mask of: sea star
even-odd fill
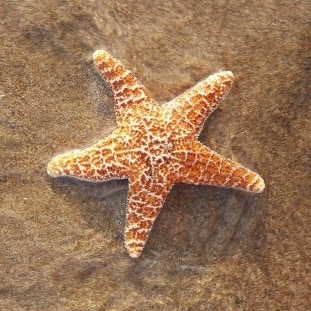
[[[124,239],[126,247],[131,257],[139,257],[145,245],[151,229],[173,185],[177,183],[187,183],[227,187],[258,193],[262,192],[265,186],[263,179],[256,173],[218,154],[202,144],[197,139],[207,118],[218,106],[221,101],[227,94],[233,82],[233,74],[229,71],[218,72],[210,76],[171,101],[163,105],[156,103],[150,96],[145,87],[140,84],[130,71],[125,69],[122,64],[106,51],[98,50],[93,53],[94,64],[99,73],[111,87],[114,98],[114,105],[117,122],[117,128],[107,137],[88,148],[56,156],[49,163],[47,169],[48,174],[53,177],[68,176],[95,182],[126,178],[130,181],[126,214],[125,235]]]

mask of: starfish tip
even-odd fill
[[[259,176],[255,189],[256,194],[257,193],[259,193],[263,192],[263,191],[265,188],[265,183],[263,179]]]
[[[136,258],[140,257],[142,252],[143,248],[132,247],[127,245],[126,246],[126,247],[130,256],[130,257],[135,258]]]
[[[95,63],[101,63],[107,60],[109,55],[108,53],[103,50],[96,50],[93,54],[93,59]]]
[[[232,84],[234,79],[234,74],[230,71],[222,71],[217,73],[216,73],[213,75],[212,76],[213,78],[214,76],[217,81],[220,77],[220,81],[222,81],[222,83],[227,83],[225,82],[229,83],[230,88]]]
[[[56,166],[54,161],[52,160],[48,163],[47,168],[47,174],[51,177],[58,177],[59,175],[59,171]]]

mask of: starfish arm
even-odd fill
[[[180,126],[188,137],[188,134],[197,138],[201,131],[206,120],[209,116],[218,106],[228,93],[233,82],[234,77],[231,71],[223,71],[211,75],[168,103],[164,106],[171,109],[171,120],[179,120]]]
[[[94,64],[101,77],[110,85],[114,98],[114,104],[117,122],[120,123],[126,119],[134,115],[134,111],[138,104],[147,110],[151,109],[151,105],[157,105],[151,98],[145,87],[140,84],[134,76],[131,71],[125,69],[121,62],[113,57],[111,54],[103,50],[98,50],[94,52],[93,57]]]
[[[129,163],[122,163],[124,162],[121,156],[118,156],[118,143],[119,137],[116,135],[110,135],[105,139],[100,141],[96,144],[88,148],[74,151],[56,156],[48,164],[47,169],[47,173],[52,177],[68,176],[84,180],[95,181],[102,181],[119,178],[126,178],[126,165]]]
[[[126,247],[131,257],[136,258],[140,256],[146,243],[154,222],[159,214],[169,192],[171,188],[171,185],[153,181],[147,182],[144,174],[138,180],[130,180],[130,184],[128,198],[128,203],[126,213],[125,235],[124,239]]]
[[[199,184],[206,184],[214,186],[228,187],[251,192],[259,193],[263,191],[265,187],[264,180],[256,173],[231,160],[224,157],[215,152],[198,142],[195,142],[191,148],[189,147],[185,150],[175,150],[172,154],[179,163],[174,165],[174,166],[177,171],[173,174],[178,177],[175,178],[175,182],[179,182]]]

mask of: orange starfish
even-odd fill
[[[225,158],[200,143],[197,139],[207,118],[217,107],[220,102],[228,93],[233,81],[233,74],[229,71],[218,72],[210,76],[168,103],[161,105],[155,102],[146,90],[137,80],[130,71],[126,70],[120,62],[107,52],[98,49],[93,55],[94,63],[99,73],[110,85],[114,96],[117,127],[108,137],[88,148],[57,156],[49,162],[47,172],[51,177],[68,176],[95,182],[127,178],[129,182],[129,188],[125,230],[125,245],[131,257],[139,257],[144,247],[151,229],[173,185],[177,183],[187,183],[235,188],[256,193],[262,192],[265,186],[263,179],[257,174],[231,160]]]

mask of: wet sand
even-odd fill
[[[177,3],[138,1],[99,1],[86,4],[82,1],[24,2],[3,0],[0,6],[0,208],[1,214],[0,223],[0,310],[306,310],[310,303],[310,260],[311,246],[310,223],[310,81],[310,28],[308,21],[311,4],[307,1],[230,2],[182,1]],[[69,150],[88,146],[111,132],[116,126],[111,94],[94,70],[90,55],[98,48],[104,48],[122,61],[139,79],[159,102],[168,101],[210,74],[220,70],[231,70],[236,78],[229,96],[208,120],[200,136],[200,141],[216,151],[256,171],[265,179],[266,189],[262,194],[252,195],[234,190],[192,185],[176,185],[171,192],[153,229],[141,258],[131,260],[122,244],[127,190],[127,180],[96,184],[68,179],[50,179],[46,173],[46,163],[56,154]]]

